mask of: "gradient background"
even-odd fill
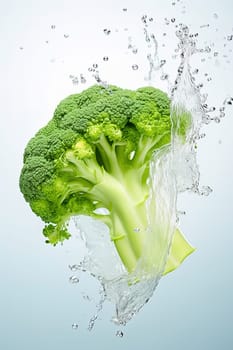
[[[90,65],[102,59],[106,55],[110,56],[109,65],[101,69],[110,82],[133,88],[145,84],[142,71],[132,72],[129,65],[141,59],[124,54],[127,49],[127,35],[122,28],[129,27],[134,38],[142,29],[140,18],[145,12],[156,18],[178,18],[197,30],[202,24],[211,23],[211,30],[205,32],[206,40],[216,41],[222,55],[225,41],[218,39],[232,32],[233,5],[231,0],[213,1],[184,1],[172,6],[172,1],[104,1],[85,0],[49,1],[10,0],[1,2],[0,24],[1,50],[0,58],[1,120],[1,211],[0,274],[1,278],[0,295],[0,350],[29,350],[118,349],[194,350],[198,349],[213,350],[218,349],[229,350],[233,349],[233,253],[233,212],[232,208],[233,186],[233,167],[232,163],[233,143],[233,110],[229,108],[227,117],[219,124],[211,124],[206,129],[207,137],[199,143],[198,156],[203,185],[209,185],[215,190],[208,198],[184,194],[179,201],[179,208],[188,212],[181,220],[181,227],[197,250],[177,271],[162,280],[153,298],[144,308],[126,327],[123,338],[115,337],[118,328],[108,321],[113,311],[111,305],[106,305],[92,332],[87,331],[88,321],[95,311],[95,304],[98,300],[98,287],[95,281],[82,274],[78,285],[70,285],[68,279],[71,274],[67,265],[75,263],[79,253],[76,240],[69,242],[62,247],[54,248],[46,245],[41,235],[42,223],[29,209],[18,189],[18,178],[22,163],[22,152],[29,138],[49,120],[57,103],[68,94],[78,91],[85,86],[73,87],[68,74],[85,72]],[[233,63],[231,54],[230,64],[224,59],[207,65],[214,77],[213,82],[206,88],[210,94],[210,100],[218,106],[226,95],[233,95]],[[113,33],[107,37],[102,33],[105,28],[120,28],[119,35]],[[173,43],[168,40],[165,50],[170,55]],[[178,67],[174,64],[168,67],[172,76]],[[92,301],[83,300],[84,294],[91,295]],[[71,326],[73,322],[80,324],[76,331]],[[128,14],[123,14],[122,7],[128,7]],[[181,14],[182,6],[186,6],[186,14]],[[219,14],[215,25],[213,13]],[[57,25],[54,31],[49,27],[53,24]],[[71,36],[66,40],[63,36],[67,33]]]

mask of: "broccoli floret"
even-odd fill
[[[20,189],[31,208],[46,224],[43,232],[47,242],[55,245],[70,237],[67,226],[70,217],[77,215],[87,215],[104,222],[109,228],[111,238],[124,265],[129,272],[133,271],[142,254],[145,241],[145,229],[147,225],[147,208],[146,204],[150,191],[148,183],[150,164],[154,151],[162,149],[166,152],[170,149],[171,135],[170,100],[164,92],[151,87],[144,87],[135,91],[125,90],[112,85],[107,89],[100,86],[93,86],[82,92],[68,97],[61,102],[56,109],[52,120],[31,139],[26,147],[24,154],[24,164],[20,177]],[[177,229],[174,236],[170,256],[164,273],[169,272],[177,267],[185,257],[194,250]],[[182,122],[179,133],[184,138],[190,124]],[[105,208],[105,214],[99,214],[98,208]],[[136,226],[138,233],[134,233]]]

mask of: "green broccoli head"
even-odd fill
[[[154,152],[163,147],[165,151],[170,148],[171,134],[170,101],[167,95],[160,90],[150,87],[146,87],[133,91],[122,89],[112,85],[107,89],[100,86],[93,86],[80,93],[69,96],[60,103],[56,109],[52,120],[31,139],[26,147],[24,154],[24,164],[20,177],[20,189],[31,208],[46,224],[44,231],[46,241],[55,245],[69,238],[67,223],[70,217],[82,214],[101,220],[107,224],[113,241],[121,259],[128,271],[132,271],[141,255],[144,238],[139,235],[132,237],[131,232],[134,227],[146,226],[146,201],[149,195],[148,181],[150,160]],[[97,214],[97,208],[106,208],[108,215]],[[185,135],[187,128],[183,126],[181,132]]]

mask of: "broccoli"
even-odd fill
[[[78,215],[86,215],[101,221],[108,226],[111,240],[113,241],[120,258],[126,269],[130,274],[134,270],[138,261],[141,257],[146,236],[147,218],[147,208],[146,204],[150,191],[148,182],[150,162],[153,155],[158,149],[168,153],[171,143],[171,135],[170,100],[165,93],[152,87],[145,87],[132,91],[113,86],[106,88],[95,85],[78,94],[71,95],[60,102],[51,121],[36,134],[27,144],[24,154],[24,164],[20,177],[20,189],[33,212],[39,216],[45,223],[43,233],[46,238],[46,242],[55,245],[69,238],[68,224],[70,217]],[[185,239],[180,231],[176,229],[164,274],[174,270],[193,249]],[[183,123],[180,129],[180,135],[184,135],[188,126]],[[135,227],[138,231],[135,235]]]

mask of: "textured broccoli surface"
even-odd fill
[[[129,272],[134,270],[138,260],[141,256],[146,237],[144,229],[147,225],[147,211],[146,203],[150,191],[148,182],[150,163],[153,154],[157,149],[169,150],[171,139],[170,101],[165,93],[152,87],[145,87],[132,91],[113,86],[106,88],[99,86],[93,86],[82,92],[69,96],[60,103],[56,109],[52,120],[31,139],[26,147],[24,154],[24,164],[20,177],[20,187],[25,199],[30,205],[33,212],[39,216],[46,224],[43,232],[47,242],[55,245],[70,237],[67,226],[70,217],[78,215],[87,215],[104,222],[109,228],[110,236],[124,265]],[[193,249],[186,241],[178,229],[176,230],[170,254],[165,273],[174,270]],[[185,134],[186,128],[183,123],[179,133]],[[100,213],[99,208],[105,208],[105,214]],[[139,228],[139,232],[135,235],[135,228]]]

